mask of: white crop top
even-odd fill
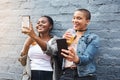
[[[31,68],[31,70],[37,70],[48,71],[52,71],[52,68],[50,62],[50,56],[46,55],[42,50],[38,44],[34,45],[31,45],[29,50],[28,53],[28,57],[29,55],[31,62],[30,60],[31,64],[30,62]]]

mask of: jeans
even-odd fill
[[[96,76],[89,76],[79,77],[77,73],[77,69],[67,69],[63,70],[63,73],[61,77],[60,76],[60,80],[97,80]]]
[[[36,70],[32,70],[31,73],[31,80],[52,80],[52,76],[53,72],[51,71],[42,71]]]

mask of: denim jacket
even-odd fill
[[[94,74],[96,70],[96,66],[95,63],[94,58],[97,53],[97,52],[99,45],[99,38],[96,34],[92,33],[90,33],[87,31],[86,31],[83,36],[79,39],[77,46],[77,55],[78,55],[80,60],[78,64],[77,63],[77,68],[78,76],[80,77],[84,76],[93,75]]]

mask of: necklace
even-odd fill
[[[86,29],[84,30],[76,30],[79,32],[83,32],[88,30]]]

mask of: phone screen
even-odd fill
[[[68,47],[66,40],[67,39],[57,39],[56,41],[57,43],[58,53],[61,53],[61,49],[67,49]]]
[[[22,18],[22,27],[29,27],[30,25],[30,16],[28,15],[23,15]]]

